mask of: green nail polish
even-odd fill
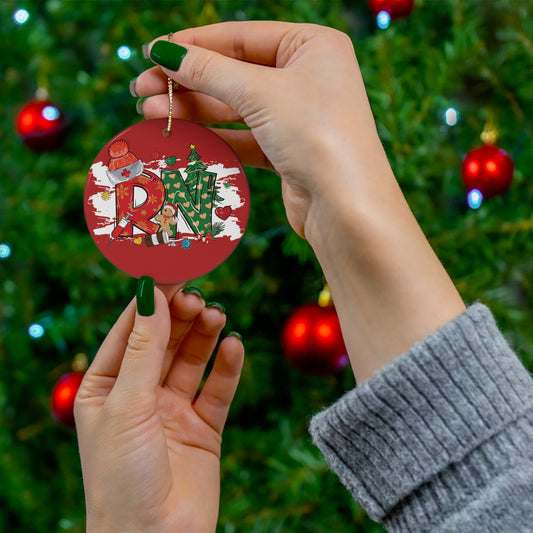
[[[196,294],[202,298],[203,300],[204,298],[204,296],[201,290],[197,288],[192,286],[190,286],[183,288],[182,291],[184,294],[188,294],[191,293]]]
[[[137,80],[137,77],[134,78],[129,81],[129,91],[132,96],[138,98],[139,96],[136,91],[135,85]]]
[[[225,307],[221,304],[217,302],[210,302],[206,304],[207,309],[208,308],[215,308],[219,309],[222,313],[226,313],[226,311]]]
[[[235,331],[230,331],[227,336],[232,336],[237,337],[242,343],[242,335]]]
[[[137,113],[141,115],[143,114],[142,109],[142,108],[144,101],[149,97],[143,97],[138,99],[136,105],[136,109]]]
[[[137,309],[140,316],[151,316],[155,313],[154,290],[154,279],[148,276],[142,276],[138,281],[136,297],[137,299]]]
[[[155,42],[150,52],[150,56],[151,60],[170,70],[174,71],[178,70],[187,52],[187,49],[174,43],[162,40]]]

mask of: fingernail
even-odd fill
[[[183,287],[182,291],[184,294],[188,294],[190,293],[198,295],[200,298],[204,299],[204,296],[201,290],[197,288],[192,286],[189,286],[184,288]]]
[[[131,95],[132,96],[138,98],[139,96],[136,91],[135,85],[137,80],[137,77],[135,77],[129,81],[129,91]]]
[[[142,97],[138,99],[136,103],[136,109],[137,113],[141,115],[143,114],[142,108],[144,101],[149,97]]]
[[[142,45],[142,54],[145,59],[149,59],[149,47],[150,43],[146,43]]]
[[[221,312],[225,314],[226,312],[226,311],[225,307],[221,304],[217,302],[210,302],[206,304],[207,309],[208,308],[216,308],[220,310]]]
[[[242,338],[243,339],[241,334],[235,331],[230,331],[227,336],[233,336],[237,338],[242,342]]]
[[[154,279],[148,276],[142,276],[138,281],[136,297],[137,299],[137,309],[140,316],[151,316],[155,313],[154,290]]]
[[[161,40],[155,42],[150,51],[150,59],[156,63],[170,70],[174,71],[178,70],[184,58],[187,53],[187,49],[172,42]]]

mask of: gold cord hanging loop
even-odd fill
[[[169,77],[168,80],[168,86],[169,108],[169,112],[167,124],[167,128],[163,131],[163,135],[168,138],[172,133],[171,129],[172,121],[173,97],[173,91],[178,89],[178,84]],[[168,33],[168,41],[172,41],[173,33]]]

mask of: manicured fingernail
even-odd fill
[[[138,98],[139,95],[137,94],[135,86],[137,79],[137,77],[134,78],[129,81],[129,89],[131,96]]]
[[[138,99],[136,105],[136,109],[137,113],[141,115],[143,114],[142,108],[144,101],[149,97],[143,97]]]
[[[200,298],[204,299],[204,296],[201,290],[197,288],[192,286],[189,286],[184,288],[183,287],[182,291],[184,294],[188,294],[190,293],[198,295]]]
[[[226,311],[225,307],[221,304],[217,302],[210,302],[206,304],[207,309],[208,308],[215,308],[219,309],[222,313],[226,313]]]
[[[242,342],[242,335],[235,331],[230,331],[227,336],[233,336],[237,338]]]
[[[149,59],[149,47],[150,43],[146,43],[142,45],[142,54],[145,59]]]
[[[156,63],[170,70],[174,71],[178,70],[184,58],[187,53],[187,49],[172,42],[161,40],[155,42],[150,51],[150,59]]]
[[[142,276],[138,281],[136,297],[137,299],[137,309],[140,316],[151,316],[155,313],[154,290],[154,279],[148,276]]]

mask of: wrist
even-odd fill
[[[304,230],[306,238],[318,255],[324,245],[335,245],[335,241],[348,239],[352,242],[363,240],[374,231],[371,227],[373,220],[383,214],[398,216],[398,209],[410,212],[382,147],[378,139],[377,143],[367,142],[364,150],[357,150],[366,154],[364,158],[341,159],[329,157],[321,159],[321,164],[315,166],[315,186],[310,202]],[[346,148],[346,153],[350,153],[350,149]]]
[[[305,225],[305,236],[313,248],[327,279],[340,320],[345,342],[357,382],[363,381],[419,341],[464,311],[464,305],[452,282],[428,242],[404,198],[387,162],[379,161],[371,156],[365,164],[346,168],[334,167],[330,174],[352,177],[352,184],[326,189],[312,199]]]

